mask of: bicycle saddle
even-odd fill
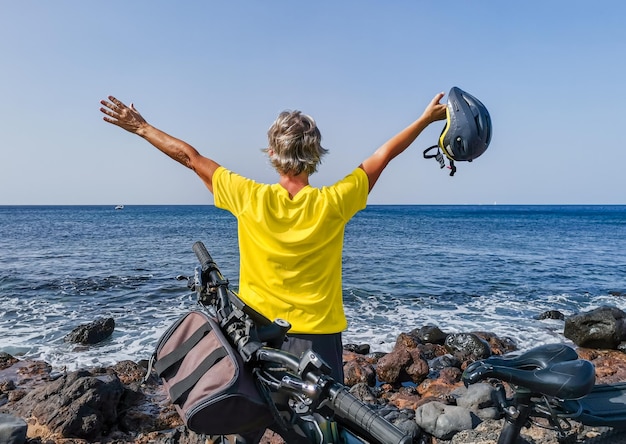
[[[578,359],[578,355],[571,347],[561,344],[548,344],[530,350],[514,357],[495,356],[470,364],[463,373],[463,380],[466,385],[488,378],[496,378],[527,389],[533,392],[556,397],[560,399],[578,399],[591,391],[595,383],[595,368],[589,361]]]

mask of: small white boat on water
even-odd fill
[[[116,207],[115,205],[115,210],[122,210],[124,209],[124,205],[117,205]]]

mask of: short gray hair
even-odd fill
[[[329,151],[321,146],[321,134],[313,118],[299,111],[282,111],[268,130],[268,139],[269,145],[266,150],[272,164],[280,174],[288,174],[297,175],[305,171],[309,176],[317,171],[317,167],[321,162],[321,158]]]

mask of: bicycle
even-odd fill
[[[202,242],[195,242],[192,248],[200,263],[193,278],[188,279],[189,288],[196,292],[198,303],[216,317],[223,331],[248,368],[252,370],[262,392],[267,395],[268,405],[274,413],[276,432],[291,442],[314,443],[337,443],[354,444],[358,443],[409,444],[414,440],[412,435],[399,429],[370,407],[351,394],[346,387],[329,376],[330,367],[311,349],[299,357],[279,349],[291,325],[282,319],[271,321],[245,304],[229,287],[229,282],[224,277]]]
[[[571,420],[585,425],[611,428],[604,441],[600,436],[591,442],[612,442],[626,442],[626,383],[602,384],[595,384],[595,369],[592,363],[579,357],[574,349],[564,344],[549,344],[537,347],[518,355],[508,356],[493,356],[470,364],[463,373],[462,380],[467,385],[490,379],[496,379],[495,401],[505,420],[497,444],[513,444],[517,442],[522,428],[531,424],[554,430],[560,443],[566,443],[575,438],[571,433]],[[512,397],[507,398],[503,381],[508,383],[513,391]]]

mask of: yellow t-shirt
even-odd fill
[[[366,173],[360,167],[332,186],[317,188],[306,186],[291,199],[287,191],[278,184],[261,184],[220,167],[213,175],[213,189],[216,207],[230,211],[238,220],[238,235],[240,254],[240,275],[239,296],[250,306],[271,320],[283,318],[292,324],[291,333],[325,334],[341,332],[347,327],[342,298],[342,252],[345,225],[355,214],[366,206],[369,185]]]

